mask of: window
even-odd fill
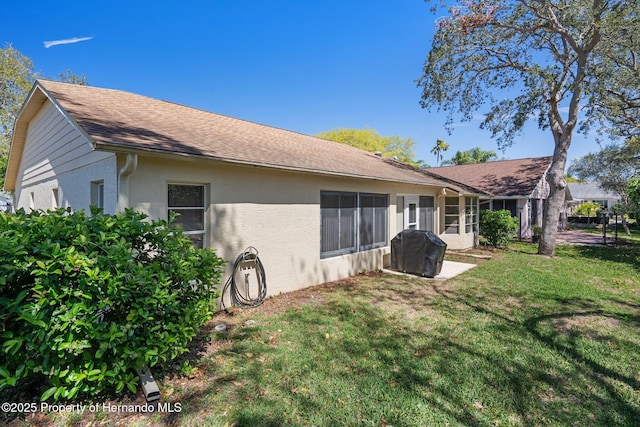
[[[445,234],[459,234],[459,202],[458,197],[445,197]]]
[[[90,193],[91,201],[91,205],[104,210],[104,181],[92,181],[91,184]]]
[[[465,229],[466,233],[470,233],[478,230],[478,218],[477,199],[472,197],[465,197]]]
[[[324,256],[333,256],[355,252],[357,247],[355,235],[356,225],[356,216],[357,193],[343,193],[321,192],[321,254]]]
[[[492,210],[496,211],[499,210],[508,210],[511,212],[511,216],[517,217],[517,200],[511,199],[495,199],[491,202],[493,202],[493,206]]]
[[[321,212],[321,257],[324,258],[367,250],[387,245],[388,233],[388,195],[374,194],[338,192],[321,192],[320,208]]]
[[[186,185],[168,184],[168,213],[170,217],[172,213],[178,214],[173,224],[182,228],[183,234],[190,238],[195,248],[204,248],[205,226],[205,187],[202,185]]]
[[[387,239],[388,205],[388,199],[386,195],[376,194],[360,194],[360,250],[366,250],[386,246]]]
[[[408,228],[412,229],[416,229],[417,217],[417,204],[415,203],[409,203],[408,206],[408,220],[409,226]]]
[[[52,209],[57,209],[59,206],[59,189],[57,188],[53,188],[52,191]]]
[[[419,229],[421,230],[434,231],[434,212],[435,202],[433,196],[419,196],[419,205],[420,211],[419,220],[420,224]]]

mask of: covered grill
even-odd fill
[[[404,272],[429,277],[435,277],[441,271],[447,244],[434,233],[430,231],[408,229],[402,231],[393,238],[391,242],[391,268]]]

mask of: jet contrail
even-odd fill
[[[48,41],[42,42],[44,43],[44,47],[47,48],[58,45],[71,44],[89,40],[90,40],[94,37],[76,37],[74,38],[65,39],[61,40]]]

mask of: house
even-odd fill
[[[452,179],[483,191],[489,194],[480,198],[480,209],[499,210],[505,209],[510,211],[512,216],[517,217],[520,223],[518,233],[519,237],[530,237],[532,233],[532,226],[542,226],[543,202],[549,195],[549,188],[546,179],[546,173],[552,161],[552,157],[540,157],[520,159],[495,161],[483,163],[439,167],[427,169],[435,176]],[[569,200],[571,196],[567,190],[565,199]],[[566,213],[563,213],[562,223],[566,222]]]
[[[599,187],[597,183],[591,182],[583,182],[581,183],[569,183],[568,187],[571,193],[573,199],[569,209],[569,213],[570,215],[574,213],[578,206],[587,202],[595,202],[600,204],[605,210],[612,211],[613,206],[621,202],[621,197],[611,192],[603,190]]]
[[[42,209],[61,207],[88,210],[91,205],[103,208],[105,213],[115,213],[131,207],[154,218],[167,219],[172,211],[181,214],[176,221],[197,247],[211,247],[230,263],[250,245],[257,249],[267,275],[269,295],[290,291],[390,265],[390,239],[404,228],[432,229],[452,248],[467,248],[473,246],[481,191],[343,144],[121,91],[37,80],[16,120],[4,188],[15,193],[15,208]]]

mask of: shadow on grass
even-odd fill
[[[636,330],[640,325],[640,318],[639,314],[614,312],[609,310],[599,309],[600,305],[588,300],[574,300],[556,299],[559,304],[571,309],[526,317],[524,321],[516,321],[494,309],[477,303],[472,295],[450,295],[438,292],[445,298],[465,304],[472,310],[497,319],[503,333],[515,331],[534,338],[532,344],[541,346],[568,363],[576,373],[563,379],[542,369],[538,363],[529,363],[514,370],[514,366],[507,360],[501,359],[493,361],[507,372],[517,373],[510,376],[515,391],[522,387],[522,378],[534,378],[537,383],[545,383],[563,394],[576,397],[580,396],[581,400],[595,403],[590,425],[636,425],[640,417],[640,409],[637,404],[630,404],[629,394],[640,389],[640,380],[632,375],[633,370],[623,373],[618,369],[625,364],[619,364],[615,367],[605,365],[606,360],[598,354],[589,355],[585,349],[585,340],[602,343],[601,348],[625,349],[634,355],[639,340],[628,340],[614,333],[603,334],[596,331],[575,331],[566,325],[588,323],[588,319],[598,319],[598,321],[615,325],[623,325],[632,330]],[[605,301],[637,311],[640,306],[615,298],[610,298]],[[562,424],[573,424],[577,421],[572,415],[553,419]],[[520,402],[523,395],[518,393],[518,408],[527,408],[526,401]],[[571,380],[584,384],[584,388],[568,387]],[[527,410],[519,411],[523,419],[527,419]],[[470,348],[466,352],[474,352]]]
[[[590,301],[558,299],[540,308],[520,307],[519,301],[504,301],[504,294],[452,288],[438,283],[383,276],[332,291],[324,305],[291,309],[281,315],[259,319],[256,327],[232,329],[224,338],[230,343],[215,353],[219,359],[211,374],[211,385],[204,390],[184,395],[182,416],[200,419],[205,411],[221,412],[226,404],[230,413],[220,420],[240,426],[323,425],[443,425],[451,422],[467,425],[636,425],[640,415],[635,394],[640,387],[633,368],[615,360],[617,347],[632,355],[640,339],[636,331],[640,323],[637,305],[625,300]],[[605,327],[592,327],[592,322],[602,322]],[[178,417],[164,420],[177,423]]]
[[[562,252],[567,256],[571,256],[580,257],[588,259],[597,259],[614,263],[622,263],[630,265],[636,269],[640,269],[640,245],[628,245],[624,246],[572,246],[569,248],[564,248],[560,247],[557,251]],[[572,254],[569,253],[570,250]]]

